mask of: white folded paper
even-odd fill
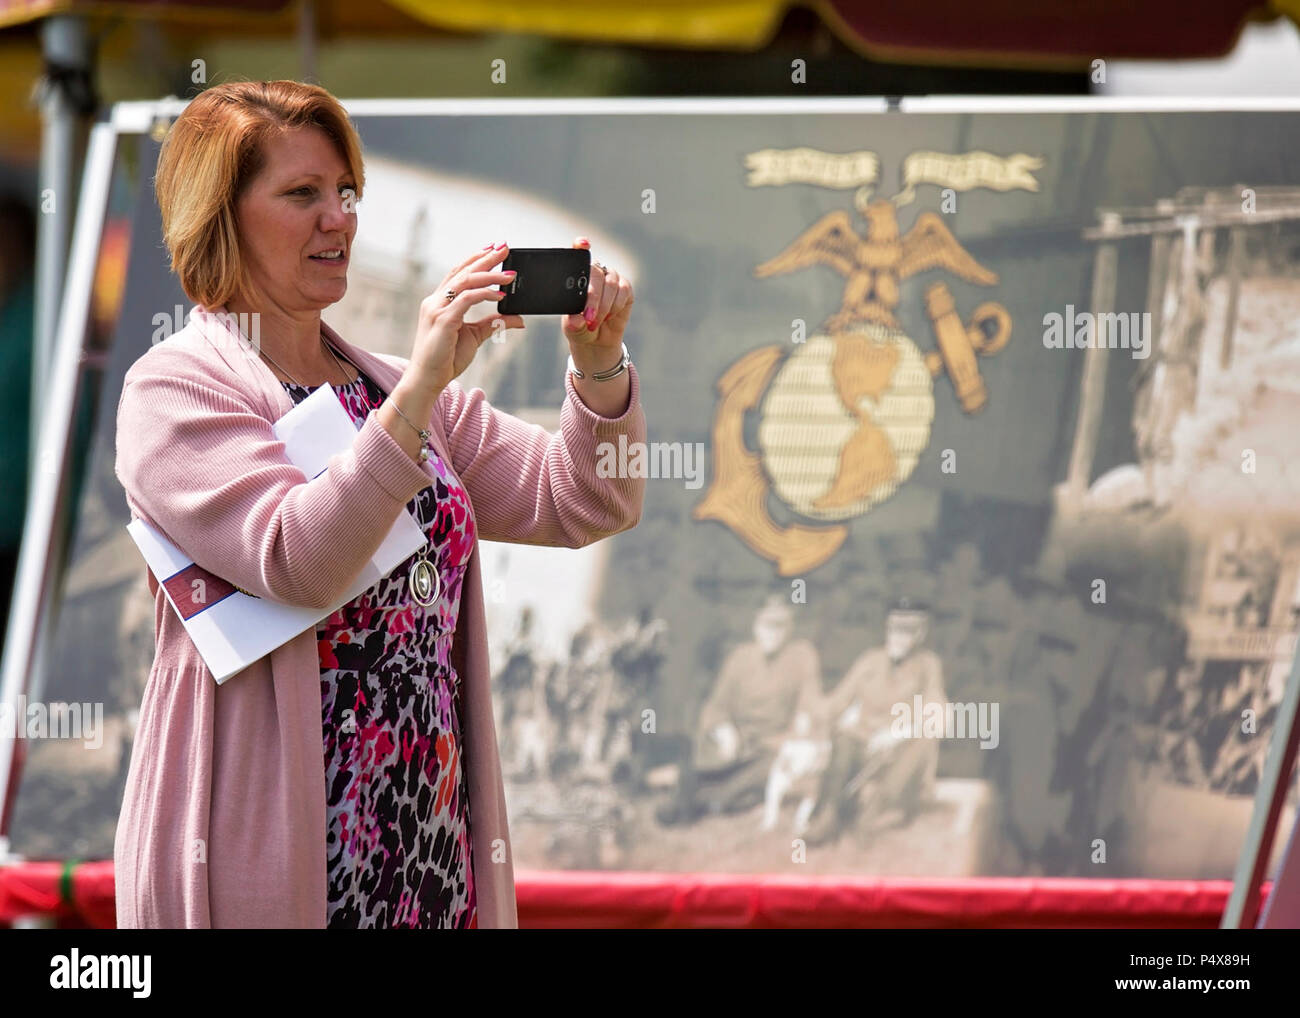
[[[126,526],[218,684],[308,629],[378,582],[427,541],[411,514],[403,509],[384,541],[344,596],[325,610],[295,606],[246,594],[220,577],[207,572],[154,528],[138,518]],[[327,470],[331,458],[351,448],[360,427],[347,413],[332,385],[324,384],[286,414],[272,428],[285,445],[286,457],[310,479]]]

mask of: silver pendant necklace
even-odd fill
[[[439,574],[428,558],[428,548],[430,543],[426,540],[408,574],[408,584],[413,598],[424,607],[428,608],[435,604],[441,592],[441,584]],[[421,521],[421,533],[425,532]]]
[[[428,557],[430,544],[420,508],[420,498],[418,494],[415,499],[417,512],[417,522],[421,534],[425,540],[408,572],[408,585],[412,598],[424,608],[432,607],[437,601],[441,593],[441,582],[439,572]],[[330,344],[326,342],[322,333],[321,339],[326,348],[330,352],[343,375],[347,377],[348,373]],[[259,351],[267,356],[275,366],[301,388],[306,388],[284,369],[264,350],[259,347]]]

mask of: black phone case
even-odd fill
[[[561,315],[581,313],[586,306],[591,259],[590,251],[582,248],[520,248],[511,250],[500,267],[500,271],[513,270],[519,273],[512,282],[501,286],[507,295],[496,302],[500,313],[524,315]]]

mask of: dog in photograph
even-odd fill
[[[776,828],[782,806],[787,798],[792,796],[798,799],[792,831],[797,837],[806,830],[816,799],[818,782],[829,761],[831,750],[830,740],[814,738],[811,733],[811,723],[805,715],[800,715],[796,720],[794,735],[783,742],[769,772],[766,786],[764,808],[760,829],[768,832]]]

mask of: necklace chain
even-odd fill
[[[277,369],[290,378],[293,383],[301,388],[307,388],[286,370],[264,349],[259,347],[259,352],[266,356]],[[346,378],[348,373],[334,351],[331,345],[327,343],[322,334],[321,342],[331,354],[336,363]],[[350,384],[356,379],[351,379],[345,384]]]
[[[434,580],[434,592],[431,598],[436,599],[439,595],[441,584],[438,582],[440,578],[436,567],[429,562],[429,545],[426,534],[426,543],[419,549],[418,558],[425,566],[431,569]],[[417,524],[423,536],[426,531],[419,494],[415,498]],[[302,388],[306,388],[272,358],[268,352],[259,348],[259,352],[265,355],[277,369],[289,377],[292,382]],[[330,344],[326,342],[322,333],[321,341],[329,351],[343,374],[347,376],[347,371]],[[415,586],[414,571],[419,567],[413,564],[410,584],[413,590]]]

